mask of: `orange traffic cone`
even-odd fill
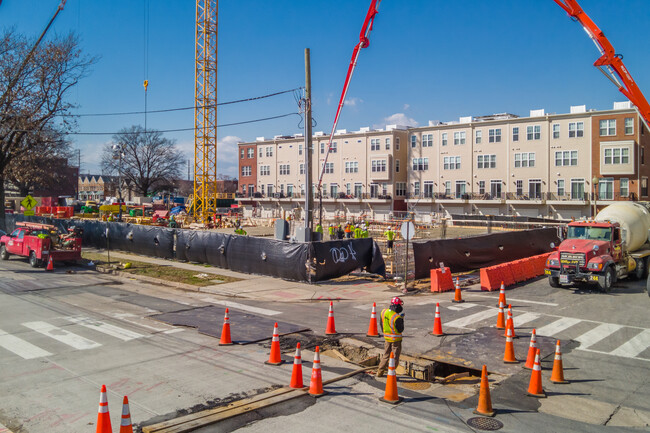
[[[328,335],[332,335],[337,334],[335,326],[335,323],[333,309],[333,303],[331,300],[329,307],[328,317],[327,322],[325,334]]]
[[[459,284],[459,280],[460,279],[456,278],[455,289],[455,296],[452,302],[457,303],[461,303],[465,302],[462,298],[461,294],[461,290]]]
[[[536,337],[536,331],[537,330],[533,329],[531,336],[527,358],[524,368],[533,369],[536,352],[538,347]]]
[[[432,333],[432,335],[437,336],[443,336],[444,334],[442,328],[440,313],[439,308],[439,303],[436,303],[436,307],[434,321],[434,325]]]
[[[511,335],[513,339],[516,338],[514,326],[513,317],[511,308],[511,304],[509,304],[508,307],[507,317],[506,324],[506,330],[504,333],[503,337],[507,337],[507,330],[509,327],[512,331],[512,335]]]
[[[515,357],[513,341],[511,334],[512,330],[511,328],[507,328],[507,333],[505,349],[503,361],[505,363],[517,363],[519,362]]]
[[[300,343],[299,341],[297,344],[293,367],[291,380],[290,385],[291,388],[303,388],[302,367]]]
[[[543,390],[542,385],[542,379],[540,361],[540,349],[538,348],[536,352],[533,370],[531,374],[528,391],[528,395],[540,398],[545,398],[546,396]]]
[[[120,428],[119,433],[133,433],[132,423],[131,420],[128,400],[127,396],[124,396],[123,401],[122,416]]]
[[[224,318],[224,322],[223,326],[220,340],[219,345],[232,345],[230,330],[229,314],[229,310],[230,309],[226,308]]]
[[[47,268],[46,266],[46,271],[53,271],[54,267],[53,265],[53,261],[51,256],[50,254],[48,261]]]
[[[506,328],[505,324],[504,311],[504,304],[500,302],[499,306],[499,310],[497,320],[496,328],[498,329],[502,329]]]
[[[500,304],[506,305],[505,288],[503,280],[501,283],[498,302],[496,306],[499,307]]]
[[[278,326],[277,322],[275,322],[274,327],[271,345],[271,350],[269,360],[264,362],[265,364],[272,365],[280,365],[284,362],[281,358],[281,352],[279,339]]]
[[[322,378],[320,362],[319,346],[316,346],[314,356],[314,360],[312,370],[310,385],[309,394],[314,397],[318,397],[324,395],[325,393],[323,390]]]
[[[551,382],[559,384],[565,384],[570,382],[565,380],[563,373],[563,367],[561,351],[560,344],[560,340],[557,340],[556,347],[554,362],[552,372],[550,379]]]
[[[385,392],[384,396],[380,398],[380,400],[391,404],[396,404],[402,399],[398,396],[397,385],[396,372],[395,357],[393,352],[391,352],[389,361]]]
[[[112,429],[109,412],[107,398],[106,390],[106,386],[102,385],[100,393],[100,398],[98,414],[96,430],[96,433],[112,433]]]
[[[377,324],[376,309],[376,303],[373,302],[372,311],[371,309],[371,314],[368,331],[367,332],[367,336],[370,337],[379,337]]]
[[[481,382],[480,387],[478,404],[477,408],[472,412],[479,415],[492,417],[496,414],[492,407],[489,387],[487,369],[485,364],[482,368]]]

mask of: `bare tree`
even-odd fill
[[[74,126],[62,116],[68,113],[73,106],[65,100],[66,93],[86,75],[94,59],[83,55],[78,46],[78,39],[73,35],[44,42],[36,49],[24,68],[20,68],[33,44],[25,37],[9,30],[0,35],[0,101],[4,101],[0,107],[0,185],[4,186],[7,168],[12,161],[32,149],[39,141],[32,138],[48,128],[65,131]],[[4,201],[5,197],[4,187],[0,187],[0,227],[5,227]],[[8,84],[14,79],[15,83],[11,88]]]
[[[138,194],[145,196],[154,191],[156,187],[170,183],[174,179],[180,177],[182,168],[185,161],[183,154],[176,146],[174,141],[163,137],[162,133],[156,130],[146,130],[137,124],[130,127],[122,129],[119,133],[113,136],[113,143],[107,144],[104,148],[102,159],[102,169],[105,174],[118,175],[120,171],[120,159],[116,159],[116,152],[113,148],[114,144],[122,151],[121,166],[122,177],[130,183]]]

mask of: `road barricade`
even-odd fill
[[[443,292],[450,291],[454,289],[451,272],[449,266],[444,268],[437,268],[431,269],[430,273],[431,287],[431,292]]]
[[[502,280],[501,276],[502,276],[501,272],[496,266],[489,267],[480,269],[480,280],[481,290],[486,291],[495,291],[500,289],[500,285]]]

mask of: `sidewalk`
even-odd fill
[[[241,279],[241,281],[211,285],[202,287],[183,285],[199,292],[222,296],[271,302],[304,302],[337,300],[342,301],[348,300],[378,302],[386,301],[401,292],[389,286],[388,282],[374,281],[360,278],[355,281],[327,281],[311,284],[301,282],[289,281],[267,276],[240,273],[225,269],[199,264],[195,264],[111,251],[111,258],[126,260],[132,260],[194,271],[198,274],[203,273],[227,276]],[[163,279],[159,283],[178,288],[178,284],[168,284]],[[106,250],[86,250],[95,253],[104,253]]]

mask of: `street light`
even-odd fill
[[[112,147],[113,153],[113,159],[118,159],[118,210],[118,221],[122,222],[122,200],[123,202],[122,195],[122,158],[124,155],[122,147],[118,144],[114,144]]]
[[[594,191],[594,205],[593,209],[592,218],[595,218],[597,213],[597,204],[598,188],[599,178],[595,176],[594,176],[592,180],[593,187]]]

